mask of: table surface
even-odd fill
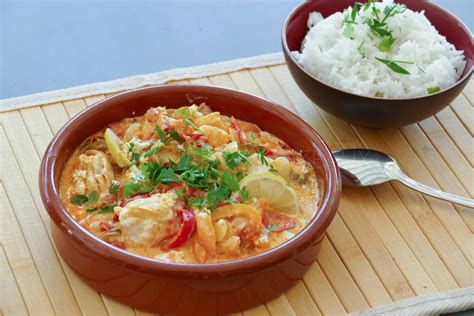
[[[91,1],[69,0],[43,1],[39,0],[0,0],[0,99],[120,78],[133,75],[151,73],[166,69],[191,66],[280,51],[280,32],[284,19],[301,0],[173,0],[151,1],[95,0]],[[474,0],[434,0],[461,18],[472,30],[474,23],[473,14]]]
[[[410,297],[474,285],[473,270],[473,247],[474,213],[469,209],[422,195],[397,183],[388,183],[370,188],[345,187],[338,212],[329,228],[318,258],[301,281],[280,297],[237,315],[333,315],[356,311]],[[2,207],[0,214],[0,306],[5,315],[33,314],[38,315],[150,315],[120,304],[88,287],[71,270],[57,253],[51,238],[50,220],[39,195],[37,175],[41,157],[53,134],[81,109],[107,96],[103,94],[11,111],[0,114],[0,159],[1,163],[0,200]],[[474,150],[472,135],[474,131],[474,81],[470,82],[465,90],[452,104],[436,115],[421,122],[397,129],[380,130],[355,127],[316,108],[297,87],[284,64],[240,71],[214,76],[180,81],[186,83],[210,84],[238,89],[269,99],[300,115],[323,137],[331,149],[366,147],[382,151],[394,156],[409,176],[428,185],[462,196],[474,196],[473,176]]]

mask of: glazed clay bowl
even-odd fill
[[[340,199],[341,183],[339,171],[332,153],[318,134],[301,119],[282,107],[252,95],[218,87],[187,85],[169,85],[145,88],[120,94],[96,103],[75,116],[56,134],[48,147],[42,161],[39,177],[42,200],[52,220],[52,236],[59,252],[70,267],[89,285],[105,295],[131,306],[157,313],[184,314],[221,314],[243,310],[274,298],[289,288],[303,276],[315,259],[326,230],[334,216]],[[144,114],[150,107],[159,105],[175,108],[205,101],[216,111],[257,124],[263,129],[279,137],[303,155],[314,167],[320,182],[321,197],[317,213],[308,226],[286,243],[258,255],[228,262],[207,264],[189,264],[162,262],[135,255],[114,247],[93,236],[75,222],[60,202],[59,193],[59,182],[62,170],[68,158],[83,139],[111,123],[127,117]]]
[[[347,92],[322,81],[302,68],[290,54],[291,51],[299,51],[303,40],[307,32],[307,20],[310,13],[316,10],[326,17],[355,4],[353,0],[314,0],[304,2],[292,11],[285,22],[282,33],[282,45],[285,58],[291,74],[299,87],[315,104],[324,110],[346,121],[365,127],[381,128],[398,127],[420,121],[431,116],[440,111],[453,101],[461,92],[468,82],[472,74],[474,53],[472,35],[465,25],[452,14],[434,3],[424,0],[399,0],[395,2],[404,4],[410,9],[416,11],[424,10],[426,16],[439,32],[459,50],[464,50],[466,65],[461,78],[452,86],[440,92],[421,97],[400,99],[386,99],[375,97],[368,97]]]

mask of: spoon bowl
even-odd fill
[[[343,184],[351,186],[369,186],[381,184],[393,180],[398,181],[411,188],[434,197],[469,207],[474,209],[474,200],[447,193],[420,183],[410,178],[403,172],[394,158],[384,153],[378,151],[366,149],[345,149],[333,152],[340,169]]]

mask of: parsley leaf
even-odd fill
[[[391,60],[387,60],[375,57],[377,60],[383,63],[392,70],[397,73],[402,74],[408,75],[411,73],[396,63],[413,63],[411,62],[397,61]]]
[[[190,155],[186,155],[186,154],[182,156],[179,161],[175,167],[175,172],[180,173],[178,172],[183,172],[191,168],[192,167],[192,163],[193,157]]]
[[[138,193],[144,193],[140,191],[142,187],[142,186],[140,183],[134,182],[127,182],[123,187],[123,197],[126,198]]]
[[[110,204],[100,209],[99,213],[102,214],[108,213],[112,212],[115,207],[118,205],[116,204]]]
[[[440,88],[439,86],[434,86],[432,87],[428,87],[427,90],[428,94],[433,94],[442,90]]]
[[[175,140],[179,143],[182,143],[183,141],[183,140],[180,136],[178,132],[175,130],[169,130],[168,133],[169,136],[170,134],[170,138]]]
[[[395,38],[391,35],[389,36],[382,36],[382,37],[378,46],[377,47],[380,51],[385,52],[390,52],[393,44],[395,42],[396,38]]]
[[[362,41],[358,48],[358,51],[361,55],[363,59],[364,57],[365,59],[366,55],[362,49],[362,47],[365,42],[366,41]]]
[[[205,200],[206,202],[209,206],[211,211],[214,211],[218,204],[223,201],[227,200],[230,196],[231,192],[230,191],[227,187],[216,187],[216,188],[209,190],[207,195],[206,196]]]
[[[249,198],[249,193],[246,187],[243,187],[242,190],[240,190],[239,194],[242,202],[244,202],[248,200]]]
[[[140,170],[145,178],[149,179],[152,185],[156,185],[159,181],[158,182],[158,177],[161,171],[162,167],[157,163],[150,162],[148,163],[144,163],[139,166]]]
[[[99,198],[99,193],[97,191],[93,191],[91,192],[87,195],[88,200],[87,203],[89,205],[91,205],[97,202]]]
[[[182,173],[180,177],[184,181],[189,185],[192,187],[197,188],[207,188],[208,184],[207,180],[209,175],[207,170],[205,168],[201,169],[196,167],[193,167]]]
[[[113,194],[117,194],[118,190],[120,186],[119,182],[118,182],[114,180],[111,184],[109,188],[109,193]]]
[[[179,182],[179,181],[175,174],[173,169],[171,168],[166,168],[162,169],[158,177],[158,181],[164,183]]]
[[[363,10],[366,11],[369,9],[372,4],[372,0],[368,0],[365,4],[360,3],[362,6],[363,4]]]
[[[76,195],[71,198],[71,202],[76,205],[81,206],[87,203],[88,201],[88,197],[84,195]]]
[[[197,158],[201,160],[209,163],[213,165],[213,166],[217,166],[218,165],[218,161],[216,159],[212,158],[213,153],[212,146],[211,148],[208,144],[202,143],[201,142],[200,147],[194,146],[189,146],[188,149],[189,154],[195,155]]]
[[[160,146],[159,148],[158,144],[154,144],[150,149],[145,152],[144,156],[145,158],[151,156],[158,154],[160,151]]]
[[[343,30],[343,35],[347,37],[352,39],[354,34],[355,29],[354,28],[353,23],[346,23]]]
[[[352,21],[355,21],[355,19],[357,15],[360,4],[361,3],[355,2],[353,8],[352,7],[351,17]]]
[[[264,147],[259,146],[258,149],[258,154],[260,161],[263,164],[261,165],[266,165],[267,167],[268,163],[268,162],[265,156],[265,151]]]
[[[83,206],[89,207],[94,206],[94,204],[98,201],[99,197],[99,193],[96,191],[91,191],[87,196],[85,195],[76,195],[71,198],[71,202],[76,205],[79,206]]]
[[[243,163],[247,163],[250,164],[250,163],[247,157],[249,156],[249,152],[245,150],[241,151],[232,152],[223,152],[223,155],[226,163],[229,168],[235,168],[239,166]]]
[[[200,131],[202,134],[202,131],[188,118],[184,118],[183,120],[184,124],[195,129],[196,130]]]
[[[224,185],[226,186],[233,192],[239,191],[240,188],[239,183],[236,176],[229,170],[228,169],[224,169],[221,175],[221,179]]]
[[[166,133],[157,125],[155,128],[156,131],[160,138],[161,143],[163,143],[164,145],[166,138]]]
[[[133,143],[126,142],[125,144],[127,147],[129,152],[132,153],[132,159],[130,163],[130,165],[136,165],[140,157],[140,153],[139,153],[135,151],[134,152],[134,148],[135,144]]]
[[[379,37],[388,36],[392,36],[391,32],[383,28],[387,25],[386,24],[378,21],[379,20],[374,19],[373,20],[369,20],[368,19],[367,24],[369,27],[371,32],[377,36]]]

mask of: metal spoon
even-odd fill
[[[333,152],[339,166],[342,176],[343,184],[354,186],[370,186],[380,184],[392,180],[396,180],[409,187],[418,191],[434,197],[472,208],[474,208],[474,200],[462,197],[441,191],[413,180],[404,173],[403,173],[395,159],[388,155],[378,151],[365,149],[346,149]]]

